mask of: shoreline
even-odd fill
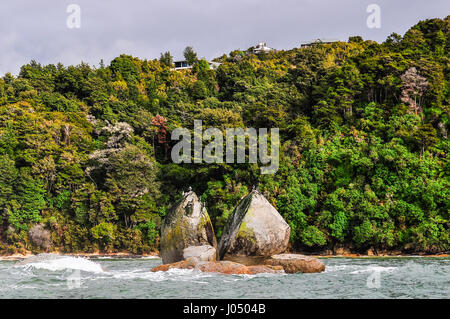
[[[81,257],[88,258],[114,258],[118,259],[123,258],[160,258],[159,254],[155,253],[145,254],[134,254],[125,252],[107,253],[102,253],[98,252],[92,253],[70,253],[52,252],[48,252],[48,254],[51,254],[63,256]],[[30,252],[26,252],[28,253],[22,254],[0,255],[0,261],[8,261],[8,260],[12,261],[21,260],[31,256],[36,255]]]
[[[307,254],[299,252],[288,252],[295,254],[300,254],[317,258],[361,258],[365,259],[370,258],[409,258],[413,257],[432,258],[450,258],[450,253],[432,254],[390,254],[370,255],[349,253],[339,254]],[[68,256],[90,258],[109,258],[113,259],[128,258],[143,258],[156,259],[160,258],[159,253],[141,254],[133,254],[125,252],[107,253],[102,253],[98,252],[92,253],[72,253],[50,252],[48,253],[63,256]],[[37,254],[29,252],[24,254],[0,255],[0,261],[15,261],[24,259]]]
[[[433,258],[449,258],[450,254],[429,254],[431,255],[423,254],[412,254],[390,255],[373,255],[353,254],[346,254],[342,255],[308,255],[308,256],[320,258],[405,258],[412,257]]]

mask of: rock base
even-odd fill
[[[265,261],[265,265],[276,266],[282,266],[286,273],[299,273],[297,272],[306,273],[316,273],[325,271],[325,266],[322,261],[316,258],[308,256],[297,254],[277,254],[279,255],[274,255]]]
[[[281,266],[264,265],[246,266],[235,262],[229,261],[200,261],[198,258],[192,257],[185,260],[178,262],[170,264],[166,264],[155,267],[152,270],[152,272],[163,271],[167,271],[173,268],[184,269],[192,269],[199,270],[203,272],[210,272],[226,274],[247,274],[249,275],[261,273],[283,273],[283,267]]]
[[[193,257],[198,258],[199,261],[216,261],[217,252],[215,248],[209,245],[204,245],[202,246],[190,246],[184,249],[183,252],[183,259],[185,260]]]
[[[265,261],[270,257],[264,256],[248,256],[234,255],[230,255],[226,254],[223,259],[223,260],[228,261],[230,261],[245,265],[245,266],[264,265]]]

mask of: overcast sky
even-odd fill
[[[200,56],[209,59],[237,49],[245,49],[262,41],[277,49],[288,49],[299,46],[301,42],[317,38],[335,38],[345,41],[352,35],[360,35],[364,38],[382,42],[392,31],[402,35],[419,20],[438,17],[443,18],[450,13],[450,0],[444,0],[237,0],[42,0],[2,0],[0,6],[0,76],[9,71],[17,75],[20,66],[33,59],[43,64],[62,62],[66,65],[77,64],[83,61],[96,66],[102,58],[108,64],[111,59],[123,53],[147,59],[159,58],[160,53],[169,50],[176,58],[181,58],[183,49],[188,45],[193,46]],[[81,7],[81,28],[68,29],[66,21],[68,17],[67,6],[74,3]],[[366,12],[367,6],[374,3],[381,7],[381,28],[368,29],[366,19],[371,14]]]

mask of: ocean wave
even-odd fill
[[[26,269],[34,268],[35,269],[43,269],[53,271],[77,270],[95,273],[103,273],[105,272],[101,265],[88,259],[82,257],[62,256],[50,254],[42,254],[27,258],[16,265],[16,267],[23,267]]]
[[[326,266],[325,273],[338,272],[346,272],[350,274],[354,274],[380,272],[390,272],[394,271],[398,268],[396,267],[387,267],[372,265],[332,265],[330,266]]]
[[[325,272],[334,272],[344,270],[355,270],[359,268],[360,268],[360,266],[354,265],[327,265],[325,269]]]
[[[398,268],[396,267],[387,267],[377,266],[371,265],[364,269],[358,270],[349,273],[352,274],[366,273],[371,272],[369,273],[378,272],[392,272],[396,270]]]
[[[115,279],[128,280],[140,279],[159,282],[160,281],[182,281],[207,284],[210,282],[203,281],[213,277],[216,280],[222,280],[225,282],[245,280],[262,277],[268,278],[272,278],[276,276],[282,276],[286,275],[285,273],[277,274],[269,274],[265,273],[252,275],[241,274],[243,275],[225,275],[220,273],[208,272],[203,272],[199,270],[191,269],[183,269],[173,268],[166,271],[151,272],[147,269],[137,269],[130,271],[113,271],[104,275],[106,275]],[[97,277],[96,280],[98,280],[107,277]]]
[[[197,270],[179,269],[171,269],[167,271],[163,272],[152,272],[147,268],[145,269],[139,269],[123,271],[111,271],[106,273],[102,276],[97,276],[91,280],[101,280],[109,278],[120,280],[137,280],[135,279],[146,280],[155,282],[170,281],[181,281],[207,284],[207,282],[199,281],[201,279],[206,279],[214,276],[218,274],[206,273]]]

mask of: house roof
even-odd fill
[[[320,38],[316,38],[318,39],[309,40],[311,41],[302,42],[301,45],[310,45],[318,43],[328,43],[337,42],[340,40],[338,39],[332,39]]]

